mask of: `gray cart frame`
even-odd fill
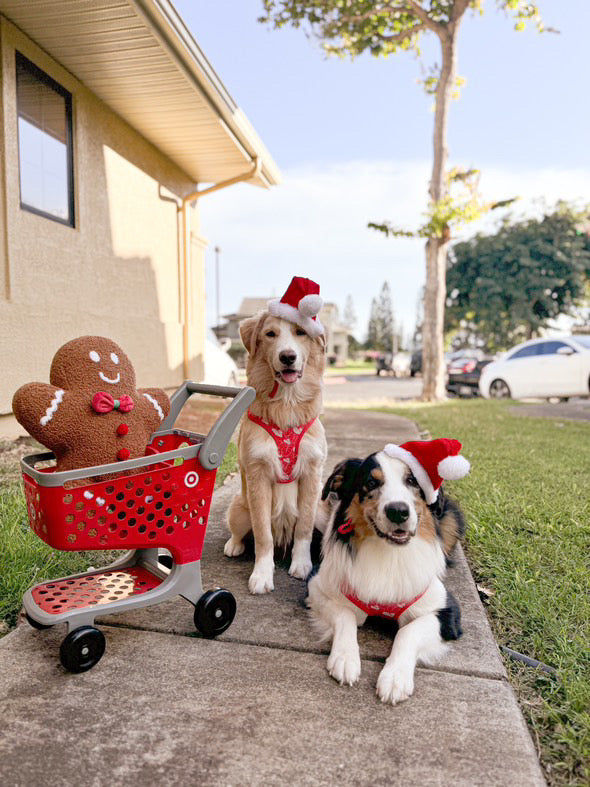
[[[171,397],[170,413],[162,423],[160,429],[152,435],[151,442],[159,436],[174,433],[201,440],[197,445],[130,460],[87,468],[51,473],[40,472],[34,465],[56,458],[51,451],[24,457],[21,461],[22,471],[42,486],[60,486],[69,481],[138,469],[180,457],[187,459],[198,455],[201,465],[206,469],[211,470],[220,466],[232,435],[244,413],[255,398],[255,391],[251,387],[237,388],[202,384],[186,381]],[[172,563],[171,569],[159,563],[159,549],[155,548],[132,549],[105,567],[48,581],[57,583],[102,574],[106,571],[142,567],[163,581],[158,586],[142,594],[133,595],[119,601],[111,601],[90,607],[71,609],[59,614],[51,614],[41,609],[34,600],[32,593],[39,583],[25,592],[23,603],[26,614],[41,627],[49,627],[62,623],[66,623],[68,633],[82,626],[92,626],[96,617],[154,605],[178,595],[195,605],[203,594],[199,560],[183,564]],[[232,399],[206,436],[174,429],[173,426],[184,404],[194,394],[210,395]]]

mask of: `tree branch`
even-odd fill
[[[421,3],[416,0],[404,0],[404,4],[406,8],[411,10],[416,17],[427,27],[441,36],[445,35],[445,26],[433,20],[421,4]]]
[[[388,43],[401,43],[406,40],[410,39],[413,35],[428,28],[425,24],[420,23],[407,30],[396,34],[388,35],[380,33],[374,33],[373,35],[377,37],[382,41]]]
[[[470,0],[455,0],[452,11],[451,18],[452,21],[455,22],[461,18],[469,6]]]

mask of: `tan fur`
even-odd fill
[[[418,515],[418,522],[417,535],[426,541],[433,542],[437,539],[437,535],[435,522],[431,512],[425,502],[422,498],[418,498],[415,503],[416,508]]]
[[[370,537],[377,537],[373,528],[369,523],[375,520],[378,507],[378,495],[369,495],[361,504],[358,494],[356,494],[347,510],[347,518],[350,519],[354,527],[354,533],[352,537],[352,542],[358,545]]]
[[[443,546],[443,550],[448,558],[453,551],[455,546],[459,539],[459,527],[455,516],[453,512],[448,512],[440,521],[439,525]]]
[[[322,379],[325,361],[325,342],[323,336],[316,338],[298,335],[296,325],[265,312],[240,323],[240,335],[248,352],[247,383],[255,389],[257,396],[250,408],[251,413],[284,430],[314,421],[300,443],[298,464],[299,476],[292,484],[277,484],[276,479],[282,473],[275,442],[264,429],[247,418],[243,419],[238,441],[238,455],[242,479],[242,492],[233,500],[228,513],[228,522],[233,541],[232,546],[226,545],[226,555],[240,554],[240,543],[251,529],[255,539],[256,561],[272,553],[275,545],[310,539],[321,489],[321,475],[327,451],[324,429],[318,418],[322,405]],[[276,339],[266,336],[271,330],[292,342],[301,354],[303,361],[301,378],[289,385],[282,382],[275,397],[270,399],[276,380]],[[297,577],[301,572],[292,563],[291,572]],[[250,588],[253,592],[266,592],[253,589],[253,575]]]

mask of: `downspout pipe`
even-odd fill
[[[189,354],[189,271],[190,239],[190,222],[189,205],[203,196],[207,195],[240,182],[246,181],[260,174],[261,162],[259,157],[254,157],[252,167],[246,172],[201,190],[196,190],[181,199],[181,203],[178,208],[182,215],[183,259],[183,380],[189,380],[190,363]]]

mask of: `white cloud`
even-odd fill
[[[391,283],[396,317],[403,323],[406,334],[413,331],[418,294],[424,282],[424,241],[408,239],[388,239],[367,227],[367,221],[388,219],[401,226],[412,228],[419,224],[426,205],[430,164],[425,161],[400,162],[356,161],[322,167],[301,167],[283,171],[283,185],[267,191],[242,184],[203,198],[201,204],[202,232],[211,241],[207,254],[207,324],[215,324],[215,279],[213,247],[218,244],[222,248],[220,272],[221,287],[220,308],[222,314],[235,311],[243,297],[281,295],[293,275],[305,275],[320,282],[323,298],[342,307],[348,293],[354,296],[358,318],[357,334],[365,333],[371,300],[379,291],[384,279]],[[491,167],[483,170],[481,185],[485,196],[496,200],[519,195],[518,211],[533,211],[533,198],[543,197],[550,203],[560,198],[590,200],[590,172],[582,170],[507,170]],[[476,225],[471,225],[466,234],[492,227],[490,218]]]

